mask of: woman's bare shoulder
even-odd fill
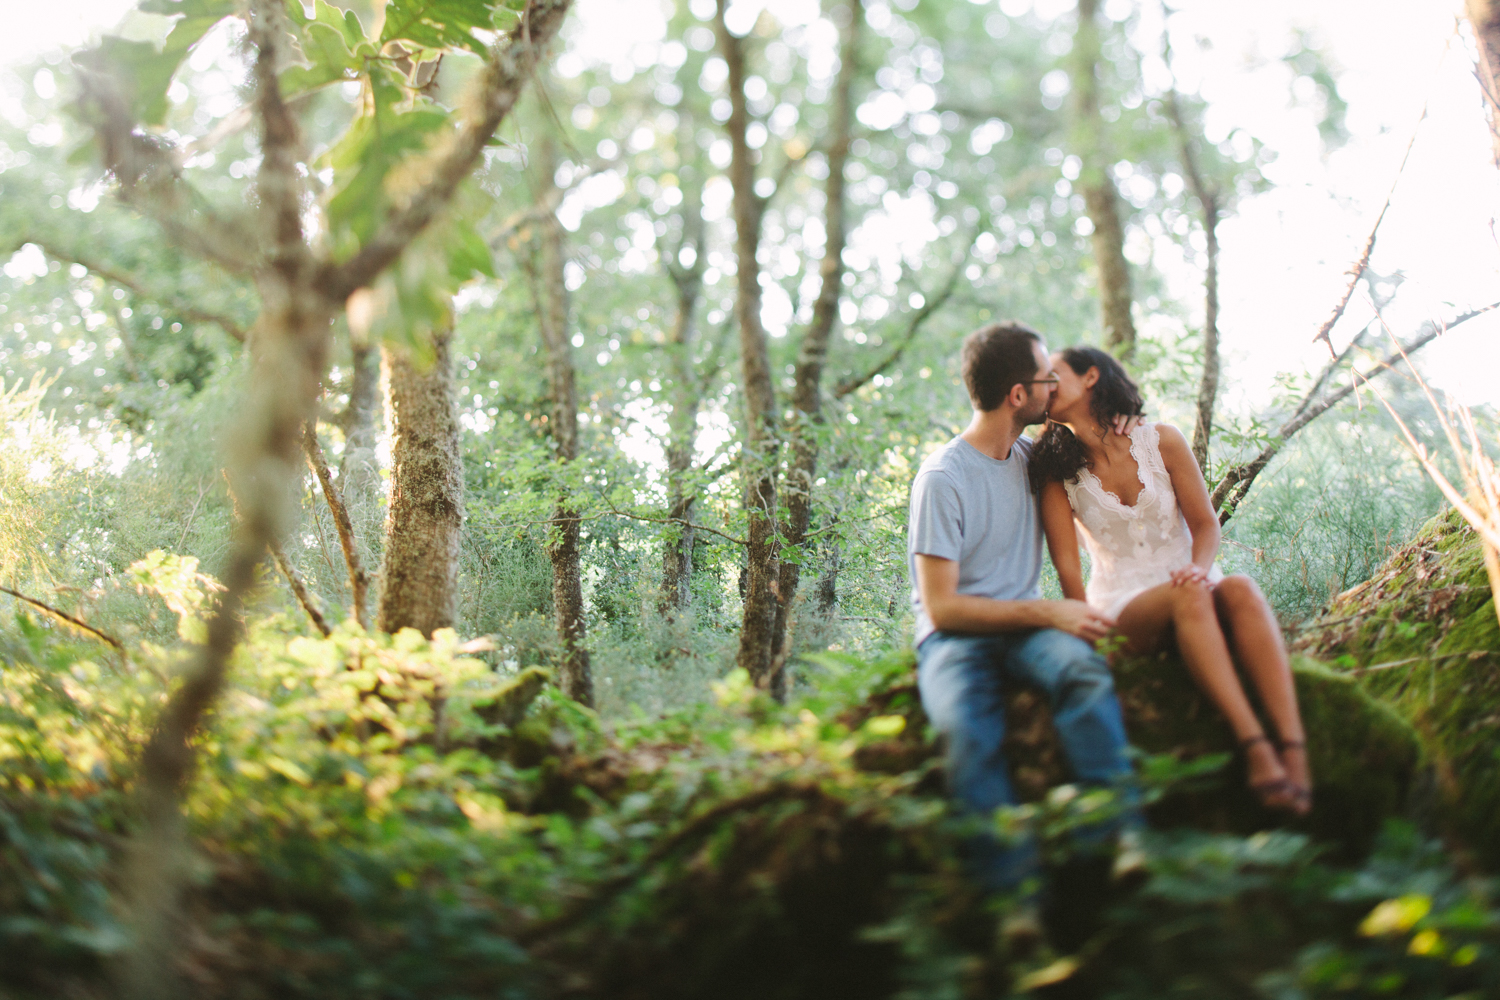
[[[1190,452],[1190,447],[1185,436],[1176,426],[1163,422],[1153,425],[1157,433],[1160,447],[1165,451],[1169,449]]]

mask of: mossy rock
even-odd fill
[[[1294,826],[1321,840],[1336,844],[1350,857],[1366,854],[1386,817],[1406,815],[1420,769],[1421,749],[1416,733],[1397,713],[1368,696],[1355,681],[1302,656],[1292,664],[1316,786],[1313,813],[1300,821],[1264,808],[1247,789],[1245,771],[1227,722],[1199,691],[1175,654],[1120,660],[1113,670],[1131,744],[1147,754],[1169,754],[1185,762],[1210,754],[1231,754],[1231,763],[1219,779],[1199,788],[1171,794],[1149,810],[1153,824],[1244,834],[1276,825]],[[1060,749],[1040,695],[1023,691],[1012,699],[1007,746],[1019,790],[1026,799],[1039,798],[1050,785],[1067,780]]]
[[[1297,645],[1355,678],[1365,690],[1401,713],[1420,733],[1433,754],[1439,785],[1442,822],[1492,868],[1500,866],[1500,629],[1477,534],[1452,510],[1430,520],[1407,545],[1398,550],[1369,581],[1338,596]]]
[[[1245,772],[1228,725],[1198,690],[1175,654],[1118,661],[1113,672],[1132,745],[1148,754],[1170,754],[1185,762],[1210,754],[1231,754],[1232,760],[1220,779],[1166,797],[1149,811],[1153,824],[1243,834],[1279,825],[1293,826],[1339,847],[1347,858],[1365,854],[1386,818],[1407,815],[1422,771],[1422,748],[1416,732],[1395,710],[1368,695],[1357,681],[1301,655],[1293,659],[1293,671],[1308,738],[1308,749],[1316,783],[1314,808],[1309,817],[1297,821],[1263,808],[1246,788]],[[1070,780],[1044,699],[1034,691],[1015,691],[1008,704],[1006,751],[1011,762],[1013,783],[1023,801],[1039,801],[1049,788]],[[909,718],[901,737],[864,746],[857,762],[871,771],[912,770],[935,756],[936,748],[920,736],[927,729],[913,682],[871,695],[865,714],[900,713]],[[856,712],[846,722],[859,722]]]

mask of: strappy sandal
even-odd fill
[[[1299,800],[1298,791],[1300,787],[1288,777],[1284,776],[1280,778],[1247,784],[1250,791],[1255,794],[1261,805],[1267,808],[1297,812],[1296,804]],[[1260,743],[1275,744],[1264,733],[1239,740],[1239,746],[1248,763],[1248,748]],[[1310,791],[1304,788],[1302,790],[1310,798]]]
[[[1313,796],[1312,788],[1294,780],[1289,777],[1286,779],[1289,786],[1289,792],[1295,805],[1294,810],[1298,815],[1305,815],[1312,810]],[[1306,743],[1302,740],[1283,740],[1278,741],[1278,750],[1283,757],[1287,750],[1299,750],[1306,758]],[[1282,767],[1286,769],[1285,760]]]

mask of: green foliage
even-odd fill
[[[161,46],[145,41],[131,41],[110,35],[80,61],[94,71],[113,77],[117,84],[125,88],[127,106],[141,123],[150,126],[161,126],[165,122],[169,106],[167,92],[181,65],[191,51],[216,24],[236,11],[235,0],[145,0],[137,8],[143,12],[177,18]]]
[[[540,685],[541,673],[495,674],[449,634],[370,636],[346,624],[327,639],[294,636],[277,618],[255,622],[212,731],[189,805],[201,877],[188,906],[204,933],[184,943],[204,996],[568,996],[581,989],[619,996],[800,995],[857,983],[863,996],[1001,996],[1050,975],[1078,996],[1376,996],[1398,976],[1406,997],[1493,990],[1500,975],[1500,910],[1489,886],[1459,877],[1435,848],[1409,827],[1389,827],[1373,855],[1353,869],[1336,867],[1308,837],[1280,831],[1238,836],[1166,829],[1147,838],[1150,880],[1134,895],[1104,888],[1093,862],[1068,850],[1070,832],[1097,812],[1096,797],[1060,790],[1037,808],[1063,883],[1077,888],[1048,920],[1067,960],[1017,961],[993,950],[993,920],[1011,904],[979,900],[965,884],[957,848],[972,826],[950,818],[904,656],[866,663],[843,655],[821,658],[810,698],[780,708],[735,674],[716,686],[716,703],[610,726]],[[95,985],[124,941],[109,898],[130,822],[128,753],[148,722],[160,681],[95,666],[23,618],[4,631],[6,668],[0,674],[0,897],[7,901],[0,976],[11,993]],[[1203,782],[1213,767],[1152,757],[1142,771],[1153,786]],[[921,751],[896,765],[892,742]]]

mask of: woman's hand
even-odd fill
[[[1194,584],[1209,587],[1208,571],[1193,562],[1186,566],[1172,572],[1170,578],[1172,586],[1176,587]]]

